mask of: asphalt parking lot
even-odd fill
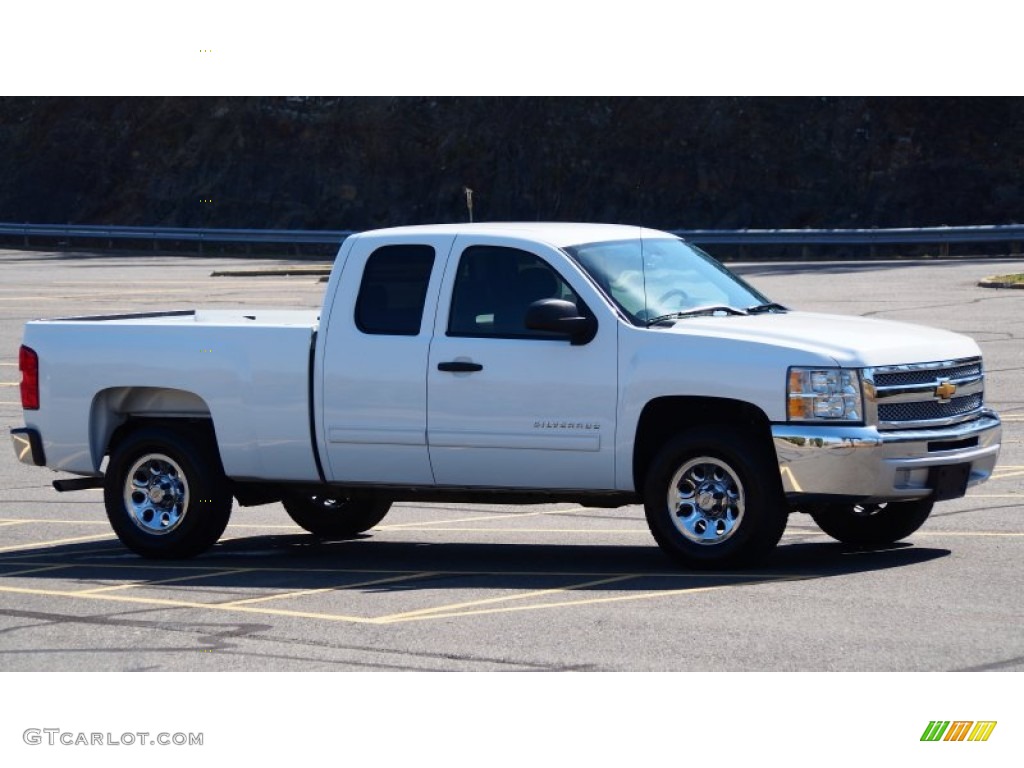
[[[857,551],[832,542],[805,517],[794,516],[776,553],[758,569],[713,574],[676,571],[655,547],[638,506],[612,510],[557,504],[534,506],[399,504],[370,535],[346,542],[319,542],[294,525],[279,505],[236,510],[221,544],[195,560],[165,563],[143,561],[122,548],[108,527],[99,491],[58,494],[49,485],[56,475],[19,464],[9,447],[0,448],[0,670],[538,670],[775,671],[1024,670],[1019,566],[1024,546],[1024,291],[977,288],[985,275],[1024,271],[1024,260],[963,260],[739,265],[736,270],[775,301],[797,308],[906,320],[968,333],[980,343],[986,356],[988,401],[1004,418],[1004,447],[995,478],[959,500],[941,503],[925,527],[906,542],[883,551]],[[17,363],[22,323],[36,317],[208,306],[318,307],[324,286],[316,277],[210,277],[215,269],[242,267],[244,260],[0,251],[0,432],[21,425]]]

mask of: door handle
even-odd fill
[[[477,372],[483,370],[483,366],[477,363],[461,361],[451,361],[447,362],[442,362],[438,364],[437,369],[443,372]]]

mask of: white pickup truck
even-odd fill
[[[984,406],[984,371],[978,345],[961,334],[893,322],[792,311],[767,299],[704,253],[668,233],[628,226],[543,223],[410,226],[362,233],[342,242],[320,311],[209,310],[43,320],[27,323],[20,355],[25,426],[11,431],[21,461],[81,476],[54,482],[59,491],[103,486],[107,516],[123,544],[145,557],[172,558],[198,555],[219,540],[236,498],[242,507],[279,501],[298,524],[319,537],[349,538],[378,524],[396,499],[538,503],[561,500],[611,507],[642,501],[653,537],[668,555],[686,567],[726,567],[752,561],[777,545],[791,511],[808,512],[824,531],[842,542],[877,547],[908,536],[923,524],[935,501],[956,498],[992,474],[1000,446],[1000,418]]]

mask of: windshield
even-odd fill
[[[741,280],[703,251],[676,238],[662,238],[599,242],[569,247],[565,249],[589,274],[611,300],[637,325],[648,325],[656,319],[673,317],[692,310],[720,311],[739,310],[732,314],[745,314],[745,310],[768,304],[768,299]]]

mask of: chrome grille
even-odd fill
[[[955,398],[948,402],[933,401],[929,402],[912,402],[878,405],[878,415],[880,421],[891,422],[912,422],[942,419],[947,419],[971,413],[982,407],[983,399],[982,394],[976,394],[965,397]]]
[[[880,429],[924,428],[950,425],[972,419],[981,413],[984,403],[984,373],[981,358],[882,367],[864,370],[866,403],[865,410],[868,420],[878,425]]]

